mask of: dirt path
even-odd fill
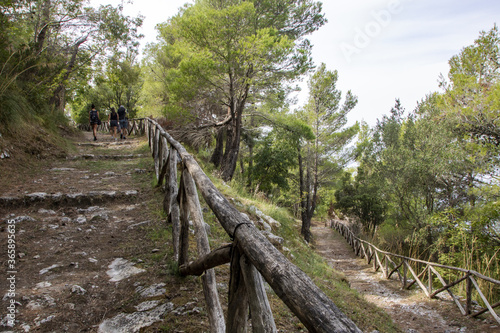
[[[384,309],[403,332],[414,333],[446,332],[450,333],[455,332],[500,332],[499,325],[491,319],[471,319],[463,317],[452,301],[448,300],[428,300],[424,294],[417,291],[402,290],[398,281],[384,279],[381,273],[375,273],[371,265],[367,265],[365,261],[355,256],[353,251],[343,237],[332,229],[326,227],[319,222],[314,222],[312,228],[315,250],[326,259],[331,267],[344,273],[352,288],[356,289],[367,300]]]
[[[178,332],[208,332],[208,322],[205,315],[200,315],[203,299],[195,279],[180,279],[168,273],[169,268],[164,259],[169,252],[162,235],[165,226],[158,211],[161,203],[151,186],[153,168],[145,137],[116,141],[106,134],[99,135],[97,143],[93,141],[89,132],[77,145],[78,151],[68,158],[55,160],[49,167],[23,182],[14,184],[2,189],[0,204],[0,269],[0,331],[25,332],[152,332],[162,331],[176,332],[178,327],[189,327]],[[9,248],[15,256],[9,261]]]

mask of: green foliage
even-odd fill
[[[286,132],[282,130],[274,130],[261,141],[257,144],[255,148],[257,152],[254,157],[254,167],[252,171],[253,182],[258,184],[260,190],[266,193],[272,193],[274,188],[280,191],[285,191],[289,190],[288,177],[289,179],[289,170],[296,166],[297,151],[295,147],[290,144],[289,140],[284,139]]]
[[[142,18],[133,19],[122,15],[122,7],[102,6],[98,9],[85,7],[85,1],[44,1],[5,2],[0,9],[0,34],[2,47],[0,53],[0,119],[5,130],[22,122],[35,121],[40,125],[66,122],[64,115],[66,101],[72,99],[77,88],[89,79],[89,68],[109,50],[128,45],[135,46],[138,36],[136,27],[142,24]],[[15,113],[14,110],[24,110]]]
[[[454,120],[459,131],[473,137],[477,142],[493,144],[498,147],[500,143],[500,122],[498,115],[500,104],[500,83],[498,79],[500,71],[500,37],[498,28],[496,24],[489,32],[481,31],[479,38],[475,40],[474,44],[466,47],[457,55],[450,59],[449,83],[442,78],[441,86],[446,90],[442,97],[442,108],[446,110],[447,116]]]
[[[335,193],[335,199],[334,208],[349,216],[356,216],[362,223],[367,231],[371,233],[375,232],[375,227],[379,225],[384,221],[387,208],[387,203],[383,202],[381,189],[377,182],[374,182],[372,176],[366,172],[363,166],[359,166],[354,183],[349,172],[345,172],[342,178],[342,183],[340,187]]]
[[[412,113],[407,114],[398,100],[388,116],[384,116],[373,130],[365,126],[355,152],[359,162],[356,178],[352,180],[350,174],[345,174],[340,190],[336,194],[336,207],[344,213],[358,217],[365,225],[371,220],[376,220],[375,241],[388,250],[478,271],[487,275],[498,278],[500,271],[498,263],[498,250],[500,243],[499,207],[498,202],[500,195],[498,149],[495,142],[496,119],[494,106],[497,100],[495,87],[498,83],[496,76],[497,67],[490,59],[497,59],[498,43],[496,26],[490,33],[483,33],[473,46],[465,48],[460,54],[450,60],[450,77],[453,83],[441,94],[433,94],[426,97]]]
[[[88,113],[90,109],[90,105],[94,104],[100,113],[101,119],[107,119],[110,110],[113,106],[117,111],[120,105],[124,105],[127,110],[129,118],[135,118],[139,109],[139,98],[143,83],[140,66],[135,61],[136,55],[132,52],[128,54],[123,54],[117,51],[113,56],[106,60],[103,72],[94,74],[94,79],[92,84],[82,82],[82,85],[76,90],[73,98],[71,104],[73,111],[73,119],[78,123],[88,123]]]

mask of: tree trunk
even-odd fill
[[[249,153],[248,172],[248,179],[247,186],[250,190],[252,188],[253,168],[253,152],[254,142],[254,138],[251,136],[248,147],[249,149]],[[254,118],[255,117],[251,116],[250,123],[251,128],[253,128],[254,124]]]
[[[49,33],[50,19],[51,0],[46,0],[43,2],[42,11],[42,17],[40,25],[40,31],[36,37],[35,43],[36,47],[36,51],[37,53],[41,53],[44,47],[46,39],[47,39]]]
[[[308,219],[308,206],[307,202],[308,202],[307,198],[308,194],[306,192],[306,186],[304,178],[304,167],[301,152],[300,142],[298,148],[298,157],[299,175],[300,207],[300,211],[302,224],[301,233],[306,241],[309,241],[309,236],[310,222]]]
[[[236,168],[239,151],[240,140],[241,136],[241,118],[243,107],[243,105],[238,105],[236,112],[232,113],[234,116],[230,124],[230,127],[227,132],[226,148],[221,165],[222,177],[223,181],[230,181],[234,174]]]
[[[64,113],[65,104],[66,100],[65,101],[66,91],[66,82],[69,78],[74,69],[78,52],[81,45],[86,42],[89,35],[83,37],[76,41],[72,51],[71,58],[67,66],[67,69],[62,81],[55,90],[51,98],[50,102],[54,107],[55,110],[59,110],[62,113]]]
[[[219,167],[221,163],[223,155],[224,143],[224,132],[226,131],[226,127],[225,126],[220,128],[217,132],[216,139],[216,146],[210,160],[210,162],[214,164],[215,167]]]

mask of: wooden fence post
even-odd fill
[[[403,289],[406,289],[407,275],[407,263],[406,259],[403,259]]]
[[[230,275],[228,301],[228,309],[226,325],[226,332],[245,333],[247,332],[247,324],[249,308],[248,301],[248,297],[244,280],[241,270],[240,262],[241,254],[236,241],[234,241],[233,245],[231,262],[230,267]]]
[[[250,262],[247,257],[243,255],[240,260],[240,265],[244,278],[249,302],[253,333],[272,333],[277,331],[273,316],[267,296],[264,286],[263,280],[260,274]]]
[[[187,205],[194,224],[198,253],[199,256],[204,256],[210,254],[210,248],[204,220],[195,183],[187,168],[184,168],[182,175],[186,197]],[[215,275],[214,269],[209,269],[202,275],[202,279],[205,298],[207,305],[207,311],[211,326],[211,332],[215,333],[218,332],[225,333],[225,328],[224,317],[217,290]]]
[[[471,314],[472,310],[472,285],[471,276],[470,272],[467,273],[466,290],[466,305],[465,310],[467,315]]]
[[[167,160],[167,170],[164,202],[163,204],[164,210],[167,214],[169,223],[172,223],[173,252],[173,260],[177,262],[179,261],[179,246],[181,230],[180,223],[180,215],[178,199],[177,172],[177,151],[172,148]]]
[[[429,298],[432,298],[432,293],[433,285],[432,272],[431,265],[428,265],[428,288]]]
[[[156,127],[155,130],[153,146],[153,157],[155,165],[155,170],[156,178],[158,181],[159,173],[159,152],[161,143],[159,139],[159,134],[160,132],[158,127]]]
[[[189,210],[186,201],[187,201],[184,187],[184,183],[181,175],[180,185],[178,193],[179,197],[180,223],[179,243],[178,256],[178,260],[179,266],[183,265],[188,263],[189,239]]]

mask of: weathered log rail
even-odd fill
[[[390,279],[395,273],[402,284],[402,289],[408,289],[416,284],[425,294],[428,298],[434,298],[439,294],[446,291],[448,293],[464,316],[476,317],[488,311],[496,321],[500,324],[500,318],[494,309],[500,305],[500,301],[490,304],[484,295],[476,279],[480,279],[487,283],[491,283],[500,287],[500,281],[488,277],[473,270],[469,270],[416,259],[380,250],[372,244],[355,236],[353,232],[344,224],[336,220],[332,220],[329,225],[339,232],[347,241],[353,249],[356,255],[365,258],[368,264],[373,263],[373,267],[375,271],[381,270],[385,278]],[[465,283],[466,297],[463,305],[460,298],[453,293],[451,288],[461,283]],[[474,311],[473,306],[473,292],[474,288],[485,306],[479,310]],[[459,276],[453,281],[445,281],[443,274],[444,271],[453,272],[455,273],[450,275]],[[434,289],[435,277],[441,285],[438,289]]]
[[[128,120],[128,126],[127,130],[129,135],[133,134],[136,135],[145,135],[145,127],[146,122],[145,118],[135,118]],[[110,131],[109,121],[102,121],[101,125],[98,124],[97,131],[106,132]],[[90,124],[78,124],[76,125],[79,130],[86,131],[92,131]]]
[[[221,194],[199,166],[193,157],[154,120],[146,118],[146,131],[154,160],[158,185],[165,187],[164,208],[172,225],[173,235],[174,259],[178,262],[181,274],[201,275],[211,332],[246,332],[248,327],[248,313],[251,312],[252,332],[277,332],[274,320],[264,287],[262,277],[305,326],[311,332],[361,332],[356,326],[312,281],[306,274],[293,264],[267,240],[246,215],[242,214]],[[211,252],[204,224],[203,217],[198,196],[198,190],[228,235],[233,239],[233,243]],[[224,318],[216,286],[214,267],[226,263],[230,263],[230,276],[227,318]],[[198,253],[198,258],[191,263],[188,256],[189,240],[189,219],[193,222]],[[176,183],[178,166],[180,166],[180,184]]]

